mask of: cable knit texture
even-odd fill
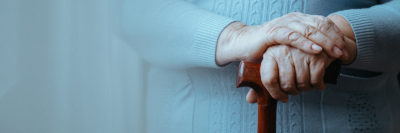
[[[219,69],[215,63],[215,54],[216,42],[221,31],[231,22],[240,21],[249,25],[258,25],[291,12],[301,12],[320,15],[337,14],[344,16],[350,23],[354,30],[357,42],[357,59],[348,67],[383,72],[380,76],[367,78],[341,74],[336,85],[328,85],[324,91],[314,91],[304,92],[295,96],[290,96],[288,104],[278,103],[277,112],[277,133],[338,133],[400,132],[398,125],[400,121],[400,90],[396,78],[396,73],[400,71],[400,39],[400,27],[398,23],[400,19],[400,5],[399,0],[395,0],[381,4],[375,0],[232,0],[148,0],[154,2],[140,2],[124,4],[125,12],[124,28],[131,37],[138,40],[146,39],[137,37],[135,33],[147,33],[150,38],[146,41],[136,41],[133,45],[151,66],[148,76],[146,112],[146,125],[147,132],[154,133],[158,132],[175,133],[255,133],[257,129],[257,104],[248,104],[245,100],[245,96],[249,88],[234,88],[238,63],[233,63]],[[132,25],[139,22],[129,17],[137,17],[145,23]],[[172,67],[181,67],[185,69],[175,70],[166,69]],[[137,14],[128,10],[145,10]],[[142,14],[147,14],[146,17],[139,18]]]

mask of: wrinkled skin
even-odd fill
[[[242,60],[262,63],[261,72],[261,77],[264,85],[274,98],[283,102],[287,102],[289,94],[294,95],[302,91],[310,90],[312,88],[321,89],[325,88],[323,81],[324,69],[335,59],[339,59],[346,64],[351,63],[356,55],[356,47],[354,34],[350,25],[343,17],[336,15],[326,17],[315,15],[310,15],[299,13],[291,13],[267,22],[261,25],[249,26],[239,22],[232,23],[223,30],[218,40],[216,52],[216,64],[223,65],[233,61],[237,61]],[[254,91],[250,90],[246,99],[252,103],[256,102],[256,95]]]
[[[260,74],[262,79],[263,84],[274,99],[280,100],[282,102],[288,102],[288,94],[296,95],[301,91],[306,91],[315,88],[321,90],[325,88],[325,85],[323,81],[324,71],[335,58],[331,57],[324,53],[318,55],[308,54],[292,47],[282,45],[270,47],[264,54],[261,66]],[[334,15],[330,17],[338,26],[344,35],[345,49],[344,55],[340,59],[344,64],[348,64],[352,62],[356,55],[356,44],[354,34],[348,22],[341,16]],[[248,102],[253,103],[257,102],[257,96],[254,90],[252,88],[246,98]]]
[[[323,81],[323,77],[325,73],[325,70],[334,59],[323,53],[320,55],[314,55],[308,54],[303,52],[298,49],[283,45],[277,45],[269,48],[265,53],[262,60],[261,64],[260,73],[262,82],[265,87],[273,98],[279,100],[283,102],[287,102],[288,98],[288,94],[296,95],[301,91],[311,90],[313,87],[320,90],[324,89],[325,85]]]
[[[254,26],[247,26],[239,22],[235,22],[226,27],[219,37],[216,52],[216,60],[217,64],[222,65],[234,61],[243,60],[260,62],[265,51],[270,47],[276,45],[286,45],[294,47],[311,54],[319,54],[323,51],[332,57],[338,58],[343,55],[344,43],[344,37],[336,25],[328,18],[316,15],[310,15],[299,13],[291,13],[260,25]]]

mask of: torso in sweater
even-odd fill
[[[256,104],[248,104],[245,99],[248,88],[234,88],[236,76],[237,64],[233,63],[220,69],[196,68],[185,70],[170,70],[153,67],[149,69],[147,80],[146,119],[147,131],[151,133],[156,132],[187,133],[191,132],[198,133],[205,133],[209,132],[218,133],[255,133],[257,129],[257,109]],[[337,85],[330,85],[323,91],[314,91],[304,92],[296,96],[291,96],[288,103],[278,103],[277,116],[277,132],[305,132],[353,132],[357,133],[372,132],[400,132],[395,124],[400,122],[400,107],[398,102],[400,91],[395,74],[384,73],[378,76],[365,78],[341,74]],[[378,3],[374,0],[266,0],[191,0],[190,2],[206,10],[222,15],[231,17],[250,25],[261,24],[275,18],[291,12],[304,12],[310,14],[327,15],[333,12],[347,9],[369,7]]]

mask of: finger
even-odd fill
[[[328,37],[330,39],[324,47],[323,45],[324,50],[331,56],[336,58],[341,57],[336,55],[340,54],[343,54],[343,50],[345,46],[344,37],[343,33],[339,30],[339,28],[335,25],[333,21],[326,17],[315,15],[306,15],[308,16],[302,18],[300,21],[304,24],[308,25],[316,29],[321,33]]]
[[[250,89],[246,97],[247,102],[252,103],[256,103],[257,101],[257,95],[255,91],[253,90],[255,89]]]
[[[273,30],[273,33],[275,34],[271,34],[271,39],[273,42],[271,43],[278,44],[282,44],[289,45],[296,48],[300,49],[305,52],[307,53],[314,54],[319,54],[322,52],[322,48],[317,44],[310,40],[306,38],[301,34],[290,29],[284,27],[280,27]]]
[[[280,89],[279,84],[278,77],[279,79],[278,67],[276,62],[273,57],[270,56],[266,54],[264,54],[263,60],[261,64],[260,73],[262,82],[265,87],[271,96],[273,98],[282,102],[287,102],[288,100],[288,95],[286,94]]]
[[[332,35],[335,37],[331,37],[326,34],[328,33],[323,33],[323,32],[312,25],[309,25],[304,23],[298,22],[293,22],[295,23],[290,23],[288,26],[289,29],[296,31],[294,32],[302,33],[303,36],[308,39],[319,45],[321,47],[331,56],[337,58],[341,57],[343,53],[341,49],[334,45],[344,45],[344,42],[336,42],[339,40],[343,40],[341,39],[337,39],[340,37],[337,35],[332,33],[328,35]],[[336,44],[339,43],[341,44]]]
[[[300,21],[305,24],[310,25],[317,29],[321,32],[326,35],[330,38],[339,42],[339,43],[335,45],[337,46],[341,49],[343,49],[345,45],[343,38],[344,40],[344,35],[332,20],[327,17],[322,16],[318,15],[306,15],[301,19],[305,21]]]
[[[310,83],[310,75],[309,62],[308,64],[307,60],[301,59],[295,59],[294,62],[296,74],[296,87],[301,91],[307,91],[312,89]]]
[[[355,40],[353,40],[347,37],[344,38],[344,39],[346,43],[347,44],[349,45],[345,46],[349,48],[346,48],[343,50],[344,52],[343,56],[339,59],[344,63],[342,64],[350,64],[354,59],[350,57],[354,57],[356,53],[349,52],[352,50],[350,49],[354,49],[356,48],[351,46],[356,46],[355,42],[356,44]]]
[[[325,72],[325,64],[322,62],[312,61],[310,64],[310,78],[311,78],[310,82],[313,87],[319,90],[323,90],[325,87],[325,85],[323,79]]]
[[[292,48],[288,46],[284,46],[282,50],[281,50],[283,54],[275,58],[277,62],[278,66],[279,74],[280,88],[285,92],[289,94],[293,94],[294,95],[299,93],[295,85],[295,73],[293,61],[292,56],[290,51],[291,49]]]

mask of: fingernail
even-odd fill
[[[334,54],[338,56],[342,56],[343,54],[342,50],[335,46],[333,50]]]
[[[312,44],[312,49],[316,51],[321,51],[323,49],[321,47],[315,44]]]

